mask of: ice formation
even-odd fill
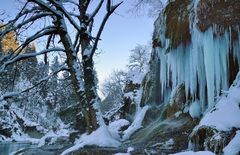
[[[154,49],[160,60],[160,72],[161,94],[163,97],[166,89],[169,88],[173,88],[182,83],[185,85],[185,92],[187,99],[190,95],[192,101],[199,100],[201,107],[201,111],[203,112],[207,109],[211,109],[215,105],[217,97],[221,94],[221,90],[227,90],[229,87],[229,67],[230,69],[229,58],[231,54],[237,61],[238,65],[240,61],[240,40],[232,40],[231,34],[233,30],[231,26],[220,34],[216,34],[217,26],[209,27],[205,32],[201,32],[198,28],[196,24],[198,20],[196,14],[198,14],[194,10],[189,19],[190,20],[189,24],[191,36],[191,41],[186,45],[181,44],[176,48],[171,48],[171,39],[165,38],[166,26],[166,21],[165,16],[160,16],[155,24],[155,27],[160,28],[154,32],[158,34],[157,38],[161,41],[162,46]],[[237,31],[238,37],[240,39],[239,27],[234,27],[234,32]],[[195,0],[193,6],[193,10],[197,7],[198,0]]]

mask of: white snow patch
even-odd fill
[[[92,49],[93,48],[89,47],[85,49],[83,53],[83,57],[84,56],[90,57],[90,56],[92,53]]]
[[[174,116],[178,118],[182,113],[182,111],[179,111],[175,113]]]
[[[115,139],[111,137],[110,133],[109,132],[106,127],[104,125],[100,127],[95,131],[90,134],[91,135],[83,134],[80,139],[75,142],[76,145],[75,145],[61,153],[61,155],[65,155],[72,152],[84,147],[84,146],[89,145],[96,145],[102,147],[116,147],[120,146],[121,143]]]
[[[127,126],[131,123],[127,120],[123,119],[118,119],[120,120],[117,120],[113,122],[110,123],[108,127],[108,129],[112,137],[116,139],[120,140],[120,131],[119,131],[122,127]]]
[[[132,155],[129,153],[115,153],[117,154],[113,154],[116,155]]]
[[[167,141],[158,143],[157,143],[151,146],[153,147],[157,147],[157,146],[163,149],[172,149],[173,143],[174,145],[174,140],[172,138]]]
[[[56,132],[51,131],[49,132],[40,139],[38,143],[38,147],[40,147],[46,144],[45,143],[45,142],[47,138],[51,138],[51,140],[49,144],[54,144],[56,141],[58,137],[69,137],[69,130],[65,129],[63,129],[59,131],[55,133]]]
[[[216,155],[214,153],[207,151],[198,151],[200,152],[187,151],[188,152],[184,152],[172,154],[173,155]]]
[[[0,101],[4,100],[6,98],[15,97],[13,96],[18,96],[21,94],[18,92],[10,92],[6,93],[1,96],[0,97]]]
[[[146,73],[137,69],[131,69],[133,70],[129,70],[128,75],[128,80],[133,82],[133,84],[141,84],[144,78]]]
[[[11,141],[13,140],[19,142],[30,142],[32,144],[39,144],[40,140],[35,138],[31,138],[27,135],[26,134],[22,134],[21,136],[15,133],[12,133],[14,134],[10,137],[12,138],[8,140]]]
[[[113,155],[131,155],[131,152],[135,150],[134,149],[133,147],[128,147],[127,153],[117,153]]]
[[[128,129],[124,131],[124,134],[122,140],[124,140],[124,141],[130,138],[131,135],[136,131],[141,128],[142,128],[142,124],[141,126],[143,120],[145,116],[145,114],[149,108],[149,106],[144,106],[141,110],[136,116],[135,120],[133,122],[128,128]]]

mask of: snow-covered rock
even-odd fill
[[[239,74],[236,80],[227,93],[226,91],[224,95],[222,95],[222,96],[217,104],[212,110],[205,114],[205,115],[202,119],[199,124],[199,127],[203,126],[207,126],[212,127],[218,130],[219,131],[228,131],[232,129],[233,128],[240,128],[240,81],[240,74]]]
[[[225,91],[214,108],[205,114],[205,115],[200,122],[198,126],[195,127],[190,137],[191,146],[193,150],[200,150],[204,149],[213,151],[213,152],[218,154],[223,152],[227,155],[235,154],[231,152],[236,152],[240,150],[239,139],[238,140],[239,135],[239,131],[237,131],[240,127],[240,94],[240,72],[233,84],[228,91]],[[232,137],[235,135],[235,138]]]
[[[72,152],[82,148],[85,146],[89,145],[93,145],[101,147],[116,147],[120,146],[121,143],[117,140],[112,137],[106,126],[102,125],[104,126],[99,127],[96,131],[93,132],[89,135],[87,134],[83,134],[78,141],[77,139],[74,146],[73,146],[61,153],[61,155],[65,155]]]
[[[136,117],[132,123],[128,128],[128,129],[123,132],[124,135],[123,136],[122,140],[124,141],[130,138],[131,135],[135,132],[141,128],[142,128],[142,122],[145,116],[146,111],[149,109],[149,106],[144,106],[136,116]]]
[[[189,108],[189,114],[190,114],[192,118],[200,118],[201,112],[200,102],[196,101],[192,103],[191,104]]]
[[[117,120],[113,122],[110,123],[108,127],[108,129],[112,137],[114,137],[116,139],[120,140],[122,135],[123,135],[123,128],[125,128],[129,126],[130,122],[128,120],[122,119],[118,119],[120,120]]]

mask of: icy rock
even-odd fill
[[[191,104],[189,110],[189,114],[190,114],[192,118],[200,118],[201,112],[200,102],[196,101],[192,103]]]

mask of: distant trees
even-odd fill
[[[90,133],[98,128],[103,123],[98,106],[100,100],[97,94],[96,79],[93,57],[95,55],[100,38],[106,23],[115,10],[120,6],[122,2],[118,3],[115,6],[111,0],[101,0],[97,2],[97,5],[91,5],[93,4],[92,0],[70,1],[72,0],[26,0],[24,3],[22,8],[16,17],[1,26],[0,38],[4,38],[9,34],[13,32],[21,32],[17,35],[21,35],[21,41],[17,47],[11,54],[7,54],[0,61],[1,66],[0,67],[2,72],[8,66],[18,61],[34,57],[52,52],[63,52],[66,56],[66,60],[56,72],[51,74],[53,75],[63,70],[67,70],[70,74],[71,83],[75,91],[80,109],[78,114],[77,119],[87,124],[80,128],[86,128],[82,131]],[[34,53],[23,53],[24,49],[36,40],[42,40],[46,46],[42,48],[42,51]],[[97,30],[96,36],[92,36],[92,30],[95,23],[94,19],[99,12],[105,5],[106,13],[101,22]],[[31,31],[30,36],[24,37],[26,36],[21,34],[28,30],[32,27],[35,27]],[[50,79],[49,75],[35,84],[41,83]],[[74,36],[73,34],[69,32],[74,32]],[[90,10],[94,10],[91,13]]]
[[[125,71],[116,71],[112,72],[108,78],[105,81],[102,86],[101,92],[104,96],[106,98],[104,98],[102,103],[101,108],[105,115],[108,119],[112,119],[112,116],[117,116],[114,114],[119,114],[119,111],[123,117],[125,113],[129,112],[129,108],[133,105],[139,103],[141,95],[140,90],[141,83],[147,71],[149,59],[150,59],[150,46],[146,45],[137,45],[134,49],[130,51],[129,61],[127,66],[127,70]],[[135,106],[135,112],[138,107]]]
[[[154,17],[159,14],[159,13],[163,8],[165,3],[166,3],[170,0],[136,0],[135,5],[136,6],[134,6],[136,10],[145,10],[147,8],[148,15],[151,17]]]
[[[121,70],[117,71],[113,71],[109,77],[110,78],[107,78],[103,84],[101,92],[102,92],[105,97],[109,95],[116,94],[121,95],[123,94],[123,90],[124,86],[125,86],[127,73]]]
[[[25,126],[21,124],[21,123],[34,122],[35,125],[39,125],[44,129],[50,130],[53,128],[58,128],[62,125],[58,114],[65,110],[68,107],[76,104],[76,96],[73,90],[70,80],[68,72],[62,70],[61,75],[55,74],[53,73],[58,73],[59,68],[61,68],[61,63],[57,57],[54,58],[52,63],[45,64],[42,62],[39,63],[36,57],[31,57],[31,58],[18,61],[7,66],[0,73],[0,110],[1,114],[0,127],[0,142],[1,140],[1,135],[6,136],[11,136],[11,134],[22,134]],[[16,45],[16,39],[10,39],[7,41],[1,42],[2,47],[8,47],[6,52],[1,50],[0,59],[6,58],[7,54],[12,54],[14,48],[15,47],[11,45]],[[29,44],[22,52],[25,54],[34,54],[37,52],[35,48],[34,44]],[[9,100],[3,101],[1,98],[3,95],[8,93],[22,93],[15,97],[12,96]],[[63,117],[63,121],[67,123],[72,123],[72,119],[64,119]],[[18,124],[16,122],[20,123],[20,126],[16,128],[15,124]],[[8,131],[7,134],[2,131]],[[8,41],[12,41],[10,45]],[[20,117],[20,122],[19,121],[18,117]],[[32,124],[26,124],[27,126]],[[21,122],[26,121],[28,122]]]
[[[105,115],[109,115],[105,117],[108,117],[112,115],[119,110],[124,103],[123,102],[124,94],[124,90],[126,83],[127,77],[127,73],[124,71],[121,70],[117,71],[113,71],[109,77],[105,80],[101,87],[101,93],[105,96],[101,105],[101,109]],[[109,117],[108,119],[110,119]]]

